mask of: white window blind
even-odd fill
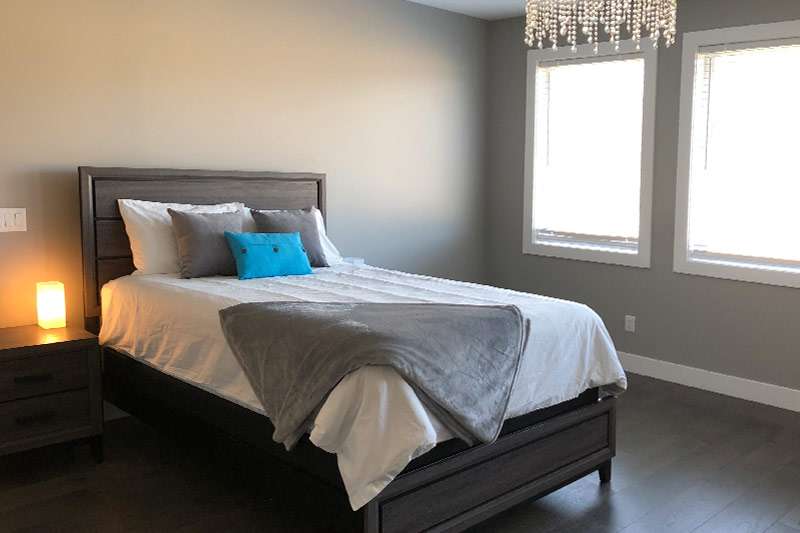
[[[621,57],[539,63],[535,77],[535,143],[533,169],[533,244],[590,249],[636,255],[639,247],[642,164],[642,142],[645,60],[641,57]]]
[[[701,47],[696,55],[692,107],[690,164],[689,169],[687,251],[689,261],[714,262],[749,268],[788,270],[800,268],[800,95],[800,45],[785,44],[766,45]]]

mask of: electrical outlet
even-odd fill
[[[636,330],[636,316],[632,315],[625,315],[625,331],[627,332],[634,333]]]
[[[26,208],[0,208],[0,232],[10,232],[27,231]]]

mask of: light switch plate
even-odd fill
[[[22,232],[27,231],[27,223],[26,208],[0,208],[0,232]]]

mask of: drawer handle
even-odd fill
[[[16,417],[15,420],[16,424],[20,426],[29,426],[38,423],[42,423],[47,422],[53,419],[56,415],[55,411],[51,410],[47,410],[41,412],[23,416]]]
[[[50,373],[43,373],[39,374],[33,374],[21,376],[14,377],[14,383],[22,385],[23,384],[41,383],[50,381],[53,379],[53,375]]]

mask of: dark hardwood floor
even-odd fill
[[[632,375],[629,392],[621,399],[618,416],[618,451],[611,485],[601,487],[595,474],[539,500],[520,506],[474,529],[483,532],[660,532],[665,531],[797,533],[800,529],[800,415],[680,386]],[[106,463],[94,465],[87,447],[60,446],[0,458],[0,532],[65,531],[190,531],[211,532],[347,530],[355,525],[345,504],[334,491],[313,490],[304,474],[274,463],[253,464],[250,452],[229,442],[195,436],[175,439],[163,437],[131,417],[106,424]]]

